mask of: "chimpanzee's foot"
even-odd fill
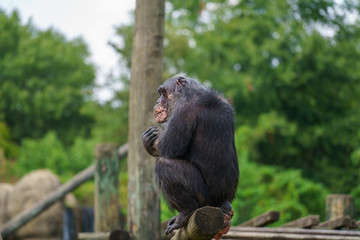
[[[231,203],[228,201],[226,201],[222,203],[219,207],[222,211],[224,214],[228,214],[229,212],[233,210],[232,207]]]
[[[177,229],[178,229],[184,226],[191,215],[192,214],[184,215],[183,213],[179,213],[178,215],[174,217],[169,221],[165,230],[165,233],[166,235]]]
[[[231,219],[233,216],[233,211],[231,203],[227,201],[224,202],[224,203],[219,206],[219,207],[222,211],[224,215],[224,223],[222,229],[215,235],[214,239],[219,240],[221,239],[222,235],[227,233],[230,229],[231,225]]]

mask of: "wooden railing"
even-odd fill
[[[106,186],[112,190],[102,189],[102,194],[99,194],[99,191],[95,190],[95,202],[100,202],[95,207],[95,214],[98,224],[112,224],[111,221],[118,218],[119,211],[110,211],[110,214],[113,214],[112,218],[107,214],[106,207],[111,207],[114,205],[106,202],[110,204],[100,205],[108,200],[109,194],[118,194],[113,192],[113,187],[108,184],[103,184],[103,182],[111,182],[116,184],[118,177],[118,168],[113,166],[118,166],[119,159],[126,156],[128,148],[127,143],[119,148],[114,145],[104,144],[99,144],[95,150],[95,157],[96,159],[95,163],[76,175],[70,180],[51,193],[44,199],[29,209],[23,211],[11,219],[2,226],[0,230],[1,236],[5,239],[21,227],[47,209],[52,205],[64,197],[68,193],[95,176],[95,189],[103,188],[100,186]],[[115,200],[117,203],[117,195]]]

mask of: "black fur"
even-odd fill
[[[196,81],[179,75],[169,79],[159,87],[160,98],[157,105],[166,105],[169,110],[166,122],[159,127],[150,127],[143,135],[143,143],[146,150],[152,155],[158,157],[155,169],[155,174],[158,184],[169,204],[180,213],[169,223],[167,233],[182,226],[197,208],[208,205],[228,208],[229,202],[233,201],[238,181],[239,170],[234,142],[234,131],[233,108],[222,95],[205,87]],[[167,98],[166,92],[172,94],[171,98]]]

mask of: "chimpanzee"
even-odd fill
[[[145,150],[151,155],[157,157],[155,168],[155,177],[165,198],[171,206],[180,213],[170,221],[165,232],[167,234],[185,225],[194,211],[203,206],[211,206],[220,207],[225,215],[232,211],[231,202],[234,198],[238,181],[239,172],[234,140],[234,131],[233,108],[222,95],[204,86],[194,79],[187,78],[183,75],[179,74],[167,80],[158,88],[159,98],[154,108],[154,116],[160,126],[148,128],[143,134],[142,139]]]

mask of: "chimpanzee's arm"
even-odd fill
[[[177,159],[182,158],[185,154],[191,141],[194,131],[196,127],[196,109],[194,106],[190,106],[190,104],[186,104],[179,108],[174,111],[165,128],[160,134],[157,145],[158,149],[159,156],[162,157],[173,158]]]

